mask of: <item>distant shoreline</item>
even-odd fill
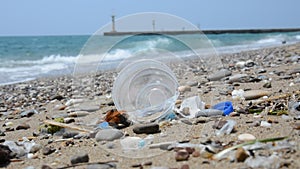
[[[229,34],[238,33],[269,33],[288,32],[300,32],[300,28],[275,28],[273,29],[234,29],[214,30],[192,30],[172,31],[144,31],[146,32],[138,31],[120,32],[114,31],[116,32],[104,32],[103,35],[106,36],[115,36],[130,35],[134,35],[141,34],[143,35],[160,34],[176,35],[181,34],[197,34],[201,33],[208,34],[220,34],[231,33]]]

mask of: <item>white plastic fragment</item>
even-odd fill
[[[232,120],[227,120],[227,122],[221,129],[216,131],[216,135],[219,136],[221,136],[227,134],[227,135],[231,133],[233,129],[236,124],[236,121]]]
[[[201,101],[200,97],[198,96],[194,96],[183,100],[183,102],[182,102],[180,107],[179,112],[183,117],[188,118],[192,118],[196,117],[197,112],[201,111],[199,110],[204,110],[205,106],[205,103]],[[188,109],[189,113],[188,115],[187,115],[183,113],[184,109]]]
[[[232,99],[235,100],[244,100],[245,99],[244,96],[244,90],[240,89],[238,90],[233,90],[232,93]]]
[[[261,121],[261,122],[260,126],[265,127],[269,127],[267,128],[271,127],[272,124],[266,121]]]
[[[278,169],[280,166],[280,159],[276,154],[272,154],[272,155],[268,157],[262,156],[256,156],[255,158],[251,157],[247,158],[245,162],[249,167],[253,168],[257,168],[274,169]]]

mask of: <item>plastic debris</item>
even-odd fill
[[[186,118],[192,118],[196,117],[197,112],[198,112],[205,109],[205,103],[201,101],[200,97],[198,96],[194,96],[183,100],[183,102],[181,104],[179,111],[180,115],[181,115]]]
[[[165,64],[157,60],[149,59],[140,59],[133,61],[133,60],[121,69],[113,84],[112,95],[113,100],[118,111],[119,110],[125,110],[128,114],[131,120],[139,123],[157,120],[163,117],[173,109],[177,98],[179,96],[178,87],[179,85],[175,75],[169,67]],[[144,78],[147,77],[147,80]]]
[[[111,128],[109,125],[109,123],[105,121],[106,122],[103,122],[99,124],[98,124],[96,128],[99,129],[107,129]]]
[[[232,102],[228,101],[224,102],[222,102],[217,104],[213,106],[213,109],[215,109],[223,111],[224,116],[225,115],[228,115],[232,112],[234,111],[233,108]]]
[[[268,157],[262,156],[251,157],[247,158],[245,162],[249,167],[254,168],[259,168],[259,167],[267,169],[278,169],[280,166],[280,159],[277,155],[273,153],[272,155]]]
[[[261,121],[260,126],[264,127],[268,127],[268,128],[272,126],[272,124],[266,121]]]
[[[216,135],[219,136],[223,136],[221,135],[227,134],[227,135],[231,133],[233,129],[236,124],[236,121],[232,120],[227,120],[227,122],[221,129],[216,131]]]
[[[235,100],[244,100],[245,99],[244,96],[244,90],[240,89],[238,90],[233,90],[232,93],[232,98]]]
[[[29,153],[38,151],[40,149],[40,145],[35,143],[32,139],[30,142],[27,138],[23,137],[23,141],[19,142],[11,141],[5,141],[3,144],[3,145],[8,146],[11,151],[17,156],[15,157],[22,157]]]
[[[152,144],[154,136],[152,135],[148,135],[147,137],[143,139],[139,137],[125,137],[124,139],[120,140],[121,145],[123,150],[135,150],[144,148],[149,145]]]

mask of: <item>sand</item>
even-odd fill
[[[244,133],[250,133],[258,139],[288,136],[288,142],[294,145],[286,149],[272,150],[258,150],[253,152],[256,156],[263,155],[269,158],[275,151],[279,159],[280,168],[296,168],[300,167],[299,156],[299,130],[292,128],[299,127],[297,114],[293,114],[287,106],[290,101],[300,102],[299,94],[294,94],[300,91],[300,76],[298,71],[300,67],[300,44],[295,44],[257,50],[221,55],[224,68],[231,71],[232,75],[241,74],[247,74],[246,78],[238,82],[228,83],[229,77],[225,77],[221,80],[215,81],[207,81],[208,72],[203,72],[196,68],[178,79],[181,86],[190,85],[191,90],[180,93],[179,100],[198,95],[207,105],[223,101],[232,101],[235,111],[230,116],[193,118],[185,121],[179,118],[170,122],[160,122],[160,133],[153,134],[153,143],[158,143],[170,141],[182,141],[197,144],[203,143],[210,140],[224,146],[215,152],[240,143],[237,136]],[[74,80],[69,76],[47,78],[10,85],[0,86],[1,111],[0,118],[1,131],[5,132],[5,136],[0,136],[1,142],[8,141],[17,141],[25,137],[33,137],[33,141],[41,146],[40,150],[32,154],[35,158],[31,159],[26,157],[14,158],[5,168],[25,168],[29,166],[40,168],[44,165],[54,168],[59,168],[71,166],[70,158],[87,153],[89,157],[89,162],[73,168],[83,168],[92,167],[89,163],[110,162],[118,168],[131,168],[136,164],[151,163],[140,168],[164,167],[169,168],[181,168],[183,164],[188,164],[189,168],[249,168],[245,162],[238,162],[225,159],[220,161],[209,158],[205,158],[203,154],[199,157],[190,156],[188,160],[182,161],[175,161],[176,152],[157,149],[140,149],[130,152],[123,151],[119,139],[111,142],[98,142],[93,138],[86,138],[63,140],[58,141],[63,137],[58,133],[48,135],[39,131],[44,120],[64,116],[69,116],[73,111],[82,113],[83,117],[70,117],[76,121],[71,124],[94,131],[94,125],[102,121],[105,116],[105,112],[114,108],[110,95],[113,79],[116,74],[112,72],[86,76],[81,79],[82,84],[90,84],[93,79],[100,83],[88,86],[80,85],[73,88]],[[258,106],[270,109],[276,104],[281,106],[274,108],[284,110],[288,115],[283,119],[281,115],[255,114],[248,111],[250,102],[254,102],[258,99],[250,100],[232,100],[231,91],[241,89],[245,91],[261,90],[270,92],[269,99],[289,94],[292,96],[281,99],[264,102]],[[212,128],[216,121],[230,120],[236,121],[234,132],[223,136],[216,136],[216,129]],[[64,105],[74,97],[80,98],[85,101],[78,107],[66,106],[65,110],[58,110],[59,108],[63,109]],[[147,137],[147,134],[135,134],[132,130],[133,126],[121,129],[127,136]],[[20,113],[32,109],[36,110],[40,113],[28,117],[20,117]],[[48,155],[43,154],[44,147],[51,147],[56,151]],[[17,126],[24,123],[29,125],[30,129],[22,130],[16,130]],[[250,59],[254,64],[239,68],[237,63],[243,61],[250,63]],[[271,127],[260,126],[260,121],[267,121],[271,123]],[[199,60],[192,60],[193,66],[202,64]],[[272,83],[270,88],[262,87],[268,82]],[[86,109],[79,111],[75,108]],[[197,120],[205,122],[196,123]]]

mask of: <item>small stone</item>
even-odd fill
[[[64,99],[64,97],[60,95],[53,95],[55,96],[51,96],[50,99],[51,100],[60,100]]]
[[[231,83],[239,82],[243,83],[248,81],[249,77],[247,74],[235,74],[237,75],[230,76],[228,82]]]
[[[76,112],[72,112],[68,114],[68,117],[83,117],[88,115],[91,114],[85,111],[78,111]]]
[[[5,136],[5,133],[4,132],[0,130],[0,136]]]
[[[67,131],[65,132],[64,132],[62,137],[63,139],[72,138],[80,133],[73,131]]]
[[[271,88],[272,87],[271,82],[268,82],[264,84],[263,87],[266,88]]]
[[[231,71],[230,71],[226,69],[223,69],[219,71],[209,76],[208,75],[208,80],[213,81],[217,81],[223,78],[231,75],[232,74]]]
[[[13,157],[11,156],[12,152],[9,148],[9,147],[4,145],[0,145],[0,167],[4,167],[4,166],[9,164],[10,163],[10,159]]]
[[[35,114],[39,114],[39,112],[37,110],[33,109],[25,111],[21,113],[20,112],[21,117],[30,117]]]
[[[237,149],[235,155],[237,162],[244,162],[249,156],[247,153],[244,149],[240,147],[240,148]]]
[[[194,87],[194,86],[198,86],[198,82],[196,81],[188,81],[186,84],[189,86]]]
[[[31,127],[27,124],[21,124],[17,126],[16,129],[17,130],[26,130],[30,128]]]
[[[179,88],[178,86],[178,91],[182,93],[189,91],[191,91],[191,87],[189,86],[180,86]]]
[[[39,157],[38,156],[37,154],[29,153],[27,154],[27,158],[31,159],[35,159]]]
[[[248,67],[253,67],[255,64],[255,62],[251,60],[247,60],[245,63],[245,66]]]
[[[51,167],[45,164],[43,164],[41,168],[42,169],[53,169]]]
[[[106,130],[101,130],[97,133],[95,137],[97,142],[102,141],[112,141],[120,138],[125,134],[121,131],[116,129],[104,129]]]
[[[268,96],[272,93],[271,92],[262,90],[251,90],[249,91],[245,91],[243,95],[243,97],[247,100],[257,99],[264,96]]]
[[[244,68],[246,63],[247,62],[241,61],[237,62],[235,65],[235,67],[240,68]]]
[[[183,164],[181,167],[181,169],[190,169],[189,165],[187,164]]]
[[[200,157],[200,152],[196,150],[192,153],[193,158],[194,157]]]
[[[56,149],[47,147],[44,147],[42,150],[42,154],[45,155],[49,155],[53,153],[53,151],[54,153]]]
[[[260,69],[256,72],[259,74],[261,73],[265,73],[268,72],[264,69]]]
[[[73,165],[78,163],[82,163],[89,162],[89,158],[88,154],[84,154],[80,155],[71,157],[71,164],[73,164]]]
[[[244,134],[240,134],[238,137],[238,140],[243,141],[251,141],[256,139],[256,137],[251,134],[245,133]]]
[[[159,124],[155,123],[148,123],[150,124],[137,125],[133,128],[133,132],[137,134],[152,134],[160,132],[159,128]]]
[[[299,130],[300,130],[300,123],[295,123],[293,126],[294,129]]]
[[[177,151],[175,156],[175,160],[178,161],[184,161],[188,160],[189,156],[189,154],[187,150],[183,149],[180,149],[182,150]]]
[[[75,122],[75,119],[73,118],[64,118],[64,123],[69,124]]]

